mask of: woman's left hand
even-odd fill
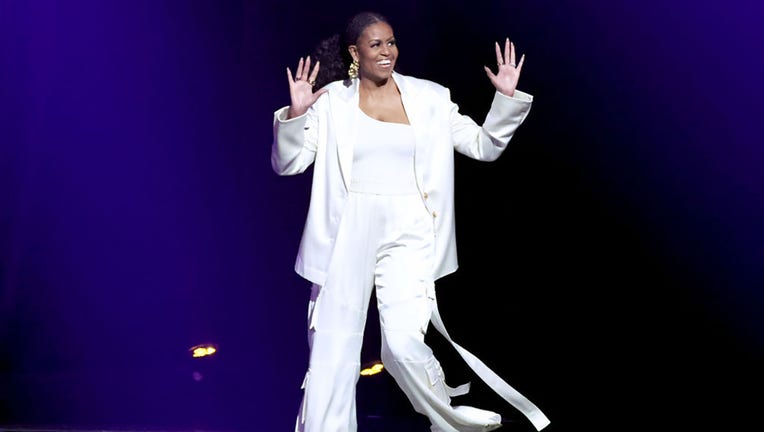
[[[495,46],[498,71],[495,75],[488,67],[484,66],[487,76],[498,91],[507,96],[513,96],[516,88],[524,61],[525,55],[523,54],[518,64],[516,63],[515,48],[513,43],[507,38],[505,42],[504,53],[501,52],[498,41]]]

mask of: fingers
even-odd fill
[[[296,70],[295,75],[295,80],[300,80],[302,76],[303,69],[304,63],[304,59],[301,57],[299,60]]]
[[[496,78],[496,76],[489,67],[485,66],[484,65],[484,70],[490,81],[493,82]]]
[[[516,67],[516,68],[518,71],[518,73],[521,69],[525,59],[525,54],[523,54],[519,62]]]
[[[307,56],[304,65],[301,77],[307,80],[309,75],[311,62],[310,56]]]
[[[320,61],[316,61],[315,65],[312,72],[310,74],[308,81],[311,85],[314,85],[317,77],[320,66]]]
[[[313,85],[314,85],[319,69],[320,61],[317,60],[311,72],[311,60],[310,55],[304,58],[302,56],[299,60],[295,73],[294,78],[292,78],[291,70],[287,67],[287,72],[290,84],[295,83],[293,82],[304,80]]]
[[[505,63],[513,67],[519,68],[516,59],[516,51],[514,43],[510,41],[510,39],[506,37],[504,47],[504,51],[505,52],[501,53],[498,42],[495,43],[495,47],[497,59],[497,64],[500,66],[505,64]],[[520,61],[523,62],[524,55],[523,55]]]
[[[505,64],[508,64],[512,66],[516,66],[516,53],[514,43],[510,41],[510,39],[506,37],[505,41],[503,53],[502,52],[498,42],[495,42],[495,47],[497,63],[498,66],[501,66]]]

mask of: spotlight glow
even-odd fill
[[[217,347],[213,344],[201,344],[193,347],[189,349],[189,350],[194,358],[198,358],[211,356],[217,352]]]
[[[384,368],[383,364],[380,362],[373,362],[361,370],[360,373],[361,376],[369,376],[377,374],[381,372]]]

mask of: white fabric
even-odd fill
[[[473,354],[453,341],[447,331],[441,317],[438,309],[436,300],[433,297],[433,311],[431,320],[434,326],[452,345],[475,373],[492,389],[504,399],[526,416],[534,426],[539,431],[550,424],[549,419],[531,402],[507,383]]]
[[[302,432],[355,432],[357,428],[355,392],[360,370],[360,353],[369,299],[375,284],[382,335],[381,355],[386,369],[394,378],[411,402],[415,410],[427,416],[432,424],[431,431],[454,432],[485,432],[502,426],[500,414],[472,407],[451,407],[451,396],[461,392],[447,386],[441,366],[424,340],[433,305],[432,274],[433,257],[432,221],[418,194],[386,195],[351,192],[337,238],[338,245],[332,258],[326,286],[314,285],[309,310],[309,329],[310,361],[304,384],[304,395],[294,430]]]
[[[409,125],[397,123],[384,122],[371,118],[358,108],[360,114],[353,160],[354,172],[349,188],[353,190],[381,193],[399,193],[403,191],[416,194],[418,190],[414,173],[414,162],[415,138],[414,129]]]
[[[497,92],[481,127],[470,118],[459,113],[458,106],[451,101],[449,89],[433,82],[394,73],[393,78],[401,93],[402,102],[416,137],[415,174],[419,191],[430,214],[435,214],[436,248],[434,276],[435,280],[456,270],[457,262],[453,207],[454,151],[478,160],[491,161],[499,157],[530,110],[533,97],[517,89],[512,98]],[[288,106],[274,112],[273,123],[274,128],[271,161],[274,171],[280,175],[292,175],[302,173],[313,164],[313,176],[309,209],[294,268],[299,275],[316,284],[323,285],[348,196],[349,185],[353,171],[353,156],[359,113],[358,79],[346,86],[341,80],[327,85],[328,93],[322,95],[305,115],[286,120]]]
[[[417,193],[378,205],[392,197],[351,192],[351,184],[357,170],[353,162],[360,116],[357,80],[333,83],[304,116],[286,120],[287,106],[274,112],[274,138],[271,155],[272,168],[279,175],[298,175],[314,165],[309,211],[295,264],[295,271],[314,284],[315,296],[311,303],[311,362],[305,381],[305,397],[297,423],[298,428],[317,422],[304,430],[318,432],[355,430],[355,384],[358,378],[358,359],[370,290],[375,282],[380,286],[394,287],[388,293],[409,293],[421,291],[420,282],[429,290],[426,314],[403,314],[410,318],[399,323],[411,328],[400,333],[385,331],[388,366],[416,408],[430,417],[434,431],[476,430],[460,426],[461,422],[481,428],[497,428],[495,414],[471,408],[453,409],[442,395],[453,396],[466,392],[467,387],[451,388],[437,378],[441,372],[429,349],[411,331],[415,328],[424,331],[429,318],[447,338],[434,301],[434,281],[457,269],[453,200],[454,151],[478,160],[491,161],[499,157],[530,110],[533,97],[518,90],[512,98],[497,92],[482,126],[460,113],[447,88],[432,82],[394,73],[393,78],[401,93],[401,98],[415,136],[414,171]],[[493,389],[527,416],[539,430],[549,423],[543,413],[505,383],[469,352],[450,341],[470,366]],[[419,213],[429,231],[405,231],[400,240],[390,242],[388,238],[407,217],[400,217]],[[400,362],[396,353],[399,339],[416,348],[408,352],[416,359],[411,362]],[[433,389],[428,393],[422,383],[422,366]],[[342,388],[330,399],[319,388]],[[425,309],[421,301],[408,301],[405,307]],[[378,212],[389,216],[385,221],[372,221]],[[358,181],[352,188],[362,190],[369,185]],[[406,256],[421,253],[424,247],[430,255]],[[343,290],[350,290],[340,295],[326,294]],[[426,246],[415,246],[423,239]],[[388,315],[396,314],[396,307]]]

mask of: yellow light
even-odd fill
[[[189,350],[194,358],[198,358],[210,356],[216,353],[217,349],[213,344],[200,344],[202,345],[197,345],[189,349]]]
[[[376,362],[369,365],[363,369],[361,370],[360,375],[365,376],[369,376],[377,374],[381,372],[384,368],[383,364],[379,362]]]

